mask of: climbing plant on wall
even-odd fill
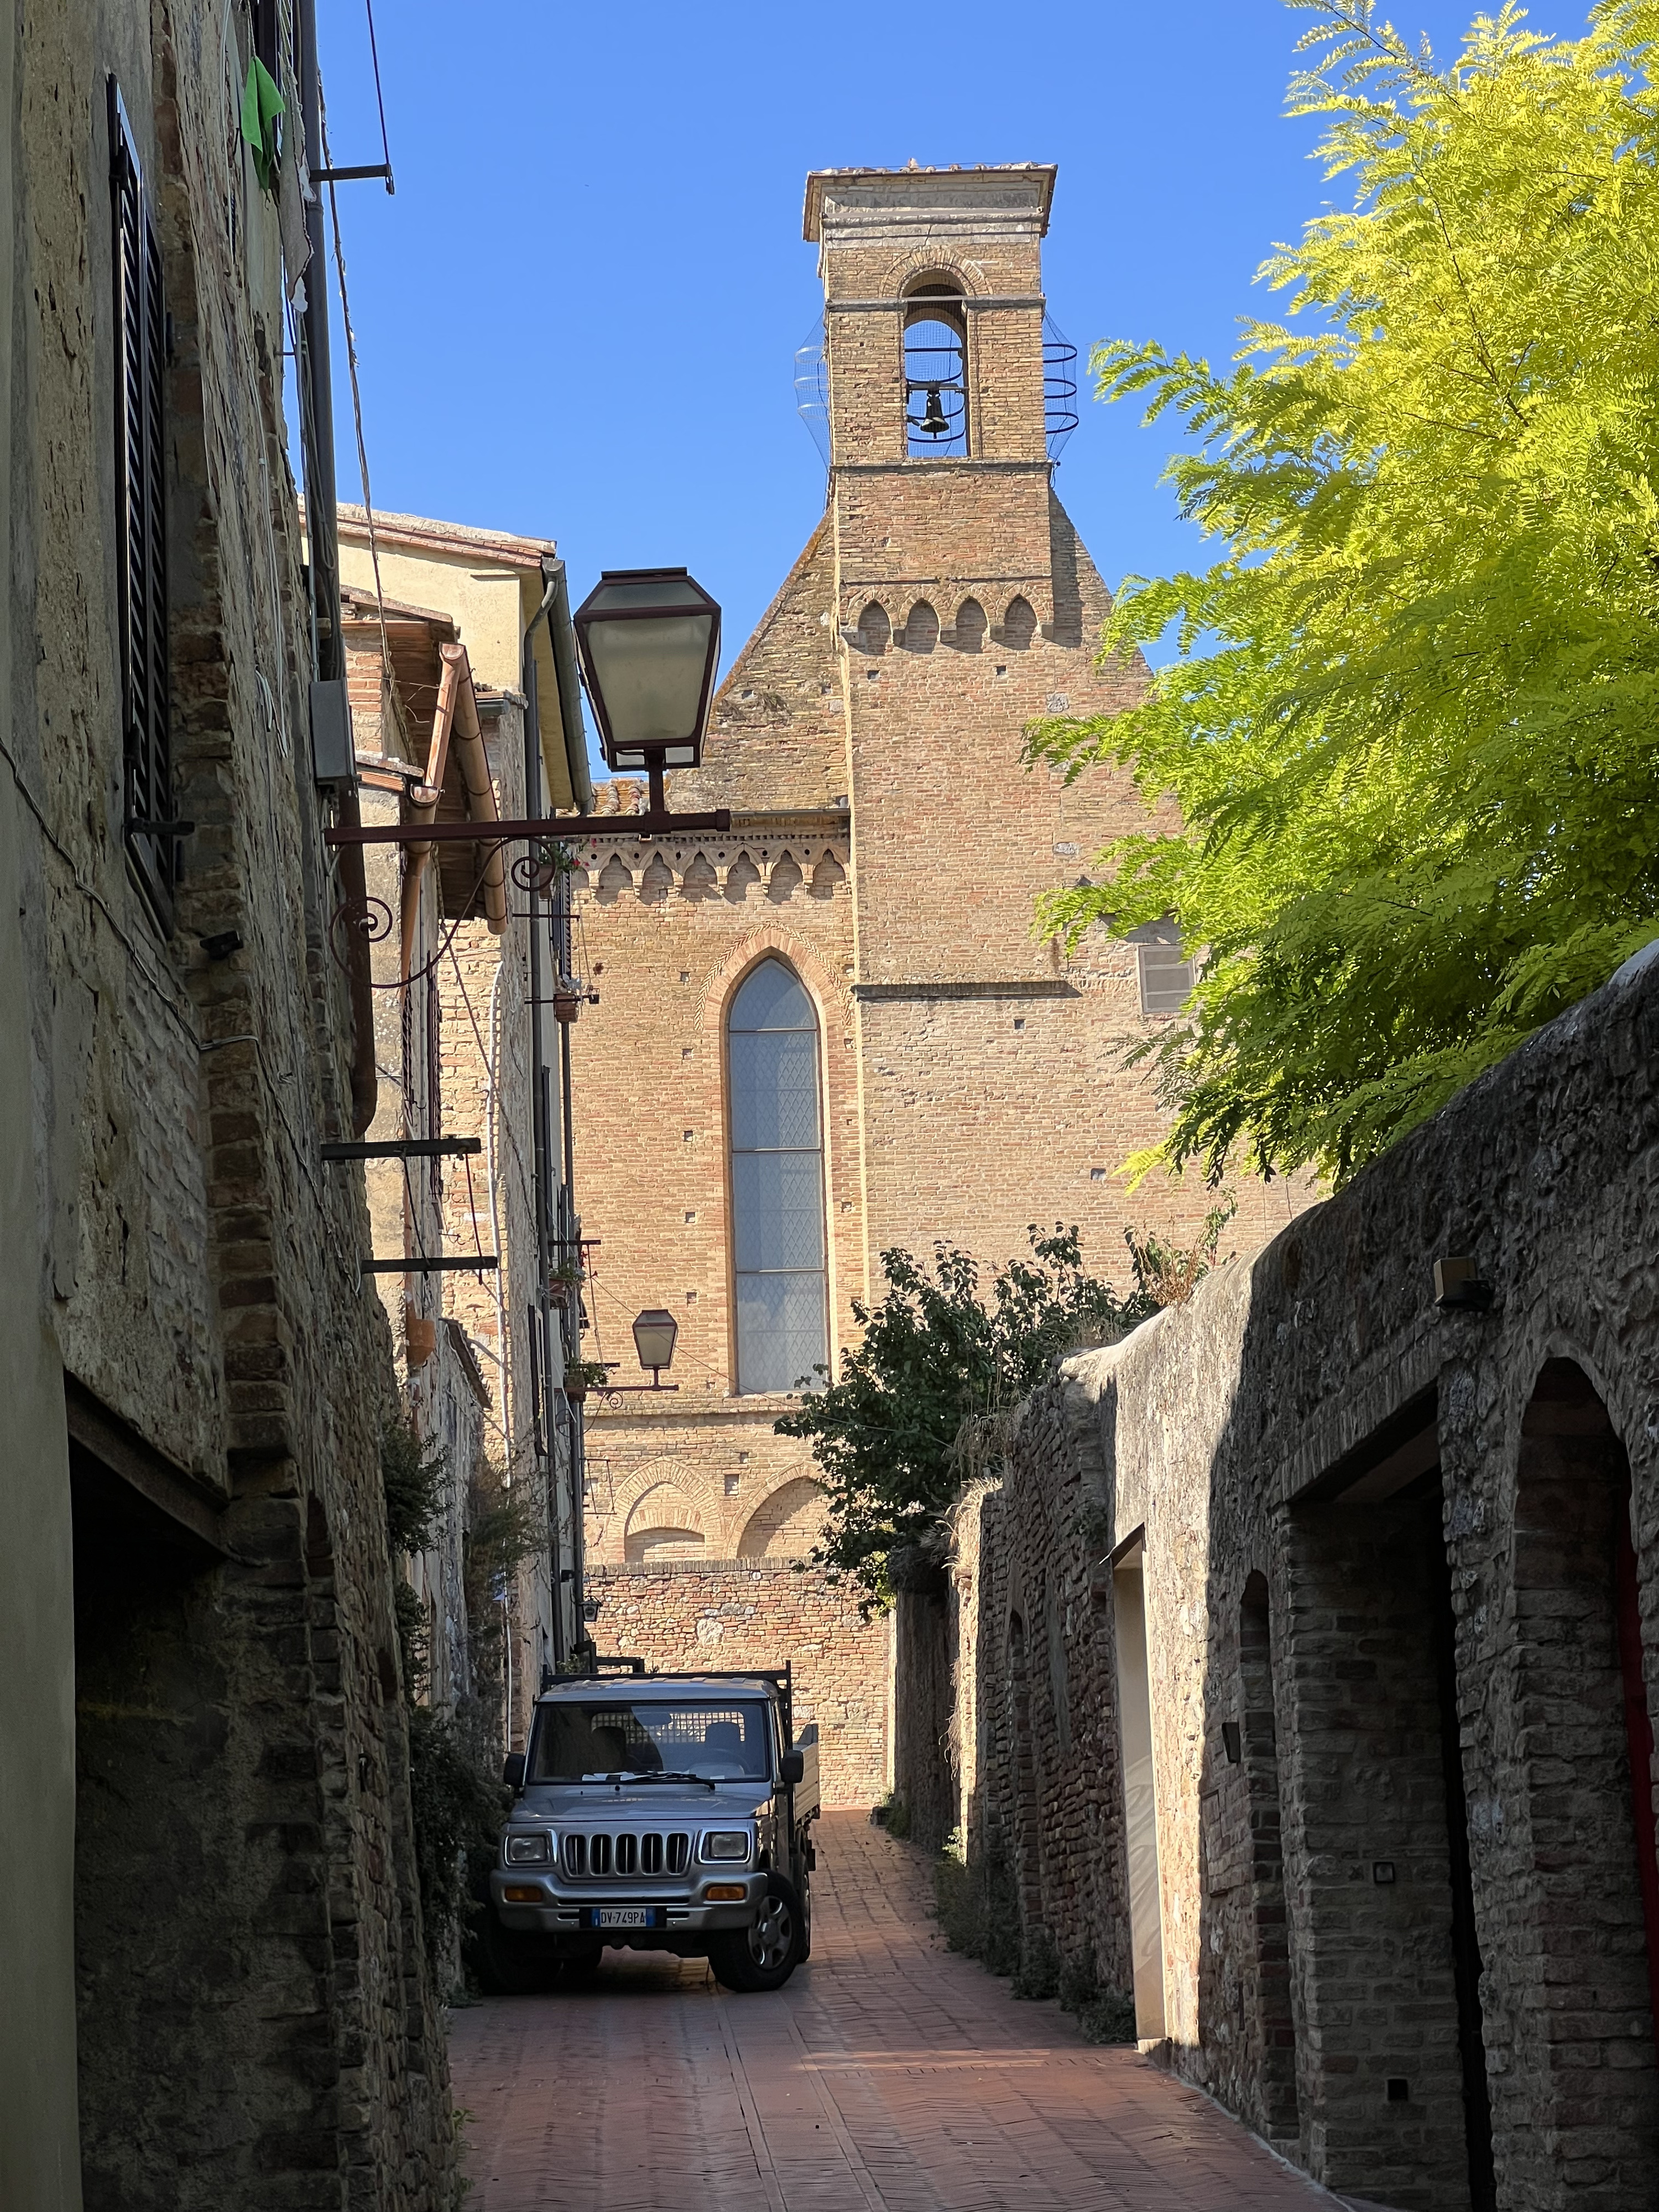
[[[958,1443],[967,1425],[1015,1406],[1040,1379],[1054,1358],[1083,1345],[1109,1341],[1155,1310],[1157,1301],[1139,1290],[1125,1297],[1082,1268],[1078,1230],[1057,1226],[1051,1235],[1030,1229],[1031,1256],[1009,1260],[981,1297],[978,1269],[968,1253],[940,1243],[930,1270],[901,1248],[880,1254],[886,1294],[872,1307],[853,1302],[861,1340],[842,1354],[840,1374],[775,1425],[779,1433],[809,1440],[827,1490],[826,1529],[811,1559],[835,1580],[847,1577],[860,1587],[866,1611],[886,1597],[889,1554],[933,1531],[964,1479]]]
[[[1119,655],[1174,630],[1180,649],[1143,704],[1109,720],[1034,725],[1030,751],[1081,773],[1097,762],[1129,764],[1149,801],[1173,794],[1186,827],[1118,838],[1090,881],[1043,902],[1043,924],[1068,937],[1103,919],[1116,933],[1173,913],[1202,966],[1187,1016],[1148,1047],[1174,1115],[1164,1145],[1136,1163],[1315,1166],[1342,1180],[1659,934],[1659,116],[1647,55],[1659,22],[1656,0],[1604,0],[1578,40],[1537,37],[1512,5],[1476,21],[1449,67],[1395,35],[1365,0],[1291,0],[1313,15],[1290,110],[1327,118],[1326,173],[1352,181],[1352,207],[1317,218],[1261,274],[1287,301],[1284,323],[1249,325],[1229,371],[1153,343],[1105,343],[1092,356],[1101,395],[1183,417],[1193,442],[1168,470],[1182,508],[1223,550],[1212,567],[1123,586],[1104,639]]]

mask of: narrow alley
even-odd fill
[[[1337,2201],[1291,2170],[1203,2098],[1152,2068],[1131,2048],[1091,2048],[1054,2005],[1016,2002],[1004,1983],[946,1950],[928,1914],[925,1863],[849,1812],[820,1823],[811,1960],[779,1995],[734,1996],[720,1990],[705,1965],[610,1952],[598,1983],[533,1998],[495,1998],[454,2015],[451,2050],[455,2103],[472,2116],[466,2133],[478,2212],[1305,2212]]]

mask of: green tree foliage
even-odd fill
[[[1031,1258],[1011,1260],[994,1277],[988,1302],[980,1297],[978,1269],[966,1252],[939,1244],[931,1273],[900,1248],[879,1255],[887,1293],[873,1309],[853,1303],[862,1340],[842,1355],[841,1375],[775,1425],[778,1433],[809,1440],[828,1490],[827,1531],[811,1557],[836,1579],[849,1577],[862,1588],[866,1610],[885,1597],[888,1553],[928,1534],[955,1498],[963,1478],[958,1442],[966,1425],[1012,1407],[1041,1379],[1052,1358],[1085,1344],[1105,1342],[1154,1310],[1153,1301],[1137,1292],[1126,1300],[1082,1269],[1077,1230],[1057,1227],[1051,1236],[1030,1230]]]
[[[1176,625],[1181,653],[1142,705],[1110,720],[1034,725],[1031,750],[1080,772],[1094,761],[1130,764],[1148,801],[1176,800],[1182,823],[1118,839],[1102,856],[1110,879],[1048,897],[1042,923],[1071,936],[1101,919],[1120,932],[1171,913],[1204,963],[1188,1013],[1152,1048],[1175,1118],[1158,1157],[1220,1175],[1235,1157],[1270,1170],[1310,1163],[1340,1181],[1659,933],[1659,117],[1646,58],[1659,18],[1656,0],[1603,0],[1579,40],[1534,37],[1513,6],[1475,21],[1451,67],[1407,45],[1358,0],[1291,0],[1318,18],[1297,50],[1314,58],[1291,86],[1291,112],[1326,118],[1325,168],[1358,187],[1352,210],[1322,216],[1262,271],[1289,299],[1284,325],[1252,325],[1230,374],[1153,344],[1105,343],[1093,356],[1101,394],[1182,416],[1196,443],[1169,468],[1182,510],[1226,549],[1207,570],[1125,584],[1104,639],[1120,657]]]
[[[506,1789],[480,1771],[452,1716],[430,1705],[410,1704],[408,1711],[410,1798],[423,1937],[434,1970],[442,1971],[455,1930],[470,1911],[469,1895],[478,1856],[493,1863],[499,1828],[510,1799]]]

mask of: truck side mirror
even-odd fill
[[[787,1785],[798,1785],[803,1781],[805,1768],[804,1754],[801,1750],[793,1748],[784,1751],[781,1755],[779,1770],[781,1781]]]
[[[523,1791],[526,1772],[526,1755],[522,1753],[508,1753],[503,1761],[503,1782],[516,1793]]]

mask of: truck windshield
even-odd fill
[[[618,1700],[564,1703],[542,1707],[538,1718],[528,1779],[541,1782],[570,1782],[615,1774],[682,1776],[708,1781],[770,1778],[770,1708],[763,1702],[671,1704],[659,1700]]]

